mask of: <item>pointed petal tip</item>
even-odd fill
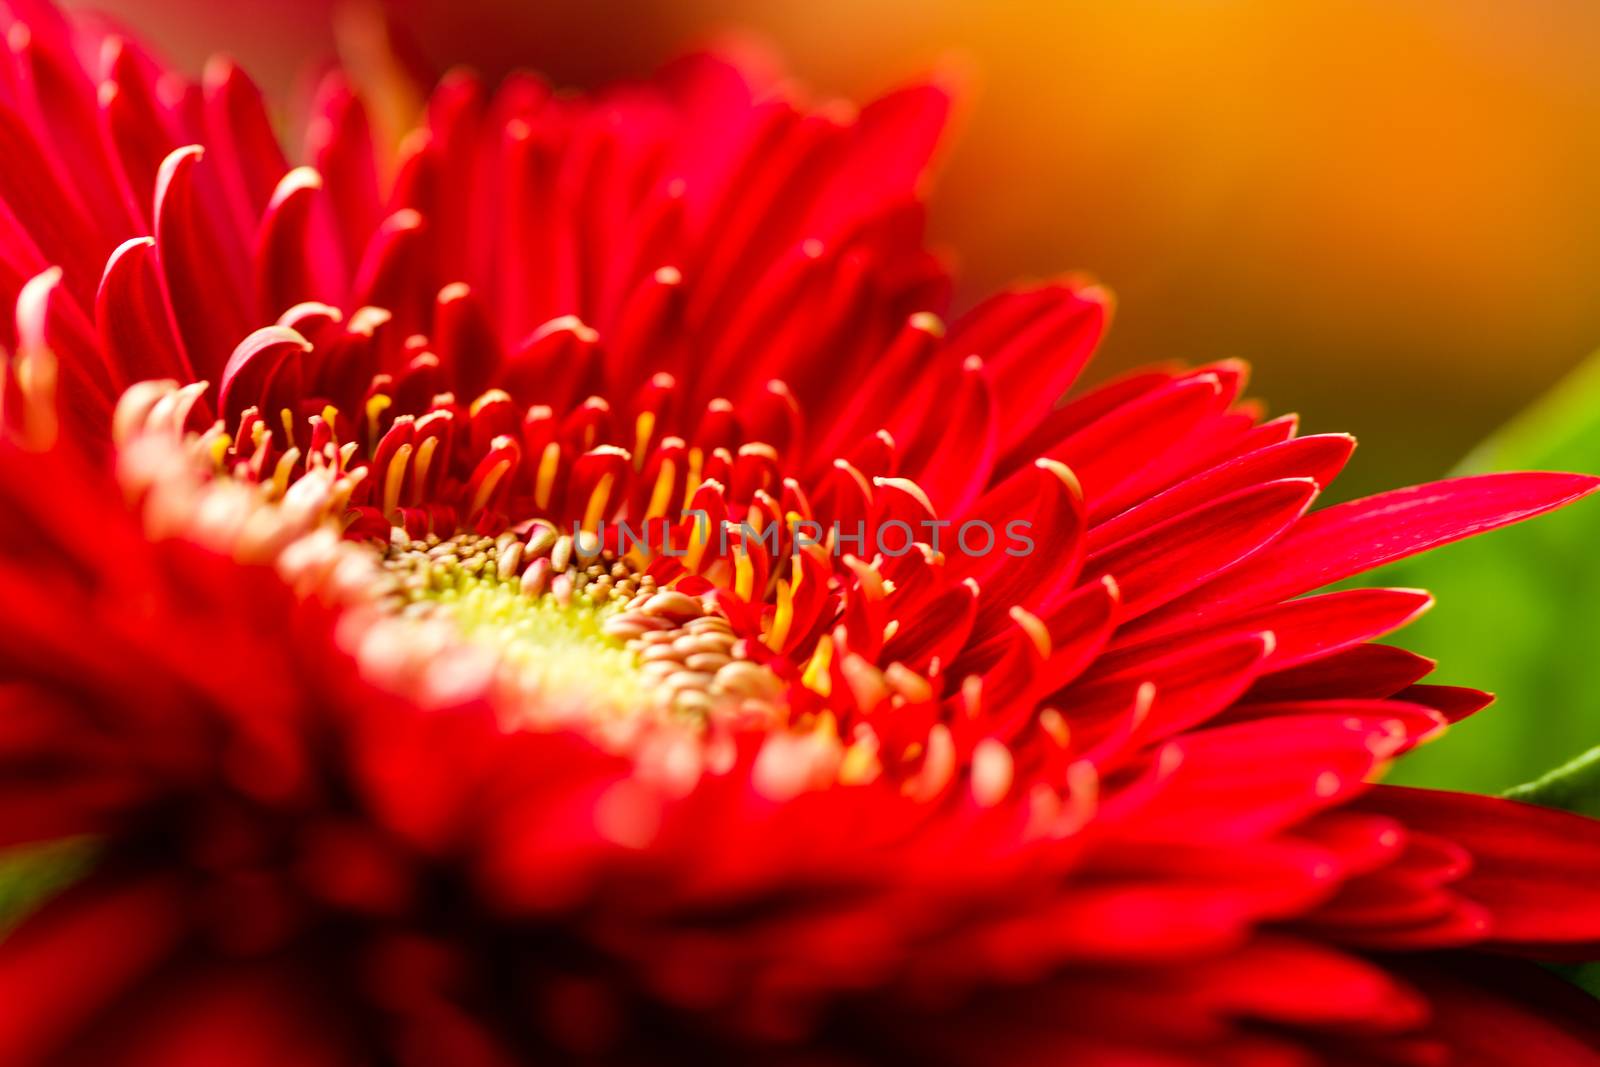
[[[109,77],[109,72],[113,70],[127,48],[126,39],[119,33],[109,33],[102,39],[99,49],[99,65],[98,69],[102,77]]]
[[[1085,497],[1080,480],[1070,467],[1061,461],[1045,457],[1040,457],[1034,461],[1035,468],[1053,474],[1061,481],[1071,496],[1080,501]]]
[[[256,350],[271,345],[288,345],[299,348],[305,352],[310,352],[313,346],[303,335],[291,327],[278,324],[258,328],[238,344],[236,352]]]
[[[206,150],[204,145],[197,143],[193,143],[175,148],[164,158],[160,168],[163,175],[167,175],[185,162],[190,160],[197,161],[203,158]]]
[[[1316,479],[1308,476],[1293,476],[1262,483],[1262,487],[1276,486],[1288,496],[1302,499],[1302,516],[1320,494],[1323,487]]]
[[[208,92],[212,92],[226,85],[239,71],[237,62],[227,53],[214,53],[205,62],[202,74],[202,86]]]
[[[559,332],[570,332],[580,340],[590,344],[599,340],[599,333],[576,315],[568,314],[551,319],[535,329],[528,339],[529,345]]]
[[[349,332],[363,336],[371,337],[381,327],[393,319],[392,312],[384,308],[371,305],[363,305],[350,316],[347,328]]]
[[[1573,486],[1572,499],[1580,499],[1600,490],[1600,476],[1576,473],[1556,472],[1539,472],[1563,479]]]
[[[277,207],[296,193],[307,190],[321,190],[324,184],[321,173],[314,167],[302,164],[291,169],[279,180],[272,197],[269,207]]]
[[[425,225],[424,216],[414,208],[406,207],[397,210],[388,216],[381,225],[385,228],[394,231],[412,231],[420,229]]]
[[[438,87],[442,88],[477,87],[481,86],[482,79],[475,69],[465,63],[459,63],[452,66],[443,73],[438,82]]]
[[[1049,292],[1059,297],[1069,297],[1080,304],[1094,306],[1104,318],[1109,318],[1116,307],[1116,293],[1105,283],[1092,273],[1081,270],[1071,270],[1033,280],[1023,280],[1001,287],[999,295],[1022,296],[1044,292]]]
[[[154,249],[155,245],[154,237],[146,235],[129,238],[119,245],[108,259],[114,260],[129,254],[136,248]]]
[[[1116,310],[1117,300],[1115,293],[1110,287],[1093,278],[1085,278],[1082,284],[1075,286],[1076,295],[1084,301],[1098,306],[1103,319],[1109,320]]]
[[[28,280],[24,285],[18,298],[19,302],[28,294],[36,294],[50,290],[60,284],[63,276],[63,269],[58,265],[53,265],[41,271]]]
[[[1453,488],[1467,483],[1486,497],[1502,497],[1518,502],[1517,518],[1530,518],[1567,505],[1590,495],[1600,488],[1600,476],[1572,472],[1532,470],[1495,472],[1450,479],[1437,485]]]
[[[335,325],[344,321],[344,314],[339,308],[316,301],[306,301],[292,306],[284,311],[278,320],[277,325],[294,328],[297,322],[301,322],[310,317],[324,318]]]
[[[15,320],[20,341],[37,345],[44,345],[45,326],[50,300],[53,294],[62,284],[63,272],[60,266],[52,266],[36,274],[23,285],[15,301]]]
[[[1436,598],[1432,592],[1423,588],[1405,587],[1385,588],[1383,592],[1409,597],[1413,603],[1411,609],[1400,624],[1402,626],[1408,625],[1430,612],[1436,604]]]

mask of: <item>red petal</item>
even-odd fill
[[[1109,298],[1097,289],[1076,290],[1063,286],[1043,290],[1044,299],[1032,299],[1035,294],[1009,294],[996,300],[1028,302],[1027,316],[1018,322],[1016,314],[1005,314],[1007,330],[999,336],[987,337],[972,323],[962,322],[948,345],[959,357],[975,354],[983,358],[1000,402],[1001,455],[1008,454],[1051,411],[1084,367],[1105,330],[1109,312]],[[999,307],[989,314],[1000,315]]]
[[[1432,605],[1432,598],[1425,591],[1398,589],[1364,589],[1343,591],[1298,599],[1248,613],[1221,625],[1131,644],[1122,641],[1109,658],[1125,655],[1145,655],[1150,648],[1175,648],[1201,639],[1228,634],[1272,632],[1277,640],[1270,668],[1279,672],[1351,647],[1396,630],[1418,617]]]
[[[394,327],[404,337],[420,331],[425,324],[422,315],[437,288],[428,256],[426,226],[421,216],[412,209],[401,209],[383,220],[373,233],[352,284],[352,301],[355,305],[386,308],[394,315]],[[561,403],[551,399],[552,407]]]
[[[1093,515],[1098,501],[1180,441],[1205,418],[1225,407],[1228,402],[1216,375],[1204,374],[1178,380],[1114,409],[1047,450],[1045,455],[1068,464],[1078,473]]]
[[[156,184],[155,233],[158,254],[174,315],[194,371],[203,379],[210,379],[222,369],[235,345],[249,332],[249,320],[240,289],[228,278],[221,265],[239,261],[223,252],[220,236],[200,197],[194,173],[204,154],[200,147],[193,145],[173,151],[163,163]]]
[[[1082,570],[1086,577],[1112,576],[1121,588],[1126,619],[1160,607],[1264,548],[1291,527],[1304,513],[1319,489],[1311,479],[1286,479],[1246,489],[1167,521],[1088,557]]]
[[[1335,506],[1309,516],[1271,550],[1140,621],[1133,629],[1146,636],[1192,627],[1200,621],[1225,618],[1255,606],[1293,596],[1431,548],[1536,516],[1586,496],[1600,485],[1600,479],[1583,475],[1544,473],[1499,473],[1430,483]]]
[[[1433,1008],[1433,1031],[1448,1044],[1453,1055],[1449,1062],[1460,1067],[1507,1067],[1511,1065],[1593,1065],[1600,1062],[1600,1016],[1593,997],[1536,966],[1503,959],[1481,958],[1452,954],[1408,967],[1409,976],[1423,991]]]
[[[1289,669],[1264,675],[1249,694],[1254,701],[1335,698],[1378,698],[1392,696],[1431,672],[1436,665],[1434,661],[1396,647],[1373,644],[1362,644]]]
[[[954,391],[935,419],[923,413],[924,427],[918,436],[926,440],[930,448],[908,447],[903,468],[927,493],[940,514],[960,514],[974,502],[987,484],[998,455],[998,422],[996,396],[979,360],[973,358],[964,365]]]
[[[96,301],[96,321],[102,350],[115,376],[114,387],[122,389],[135,382],[172,377],[183,384],[194,380],[194,375],[175,335],[154,260],[155,241],[148,237],[130,239],[118,248],[107,263]]]
[[[1300,438],[1258,449],[1195,476],[1106,521],[1094,525],[1088,540],[1092,551],[1112,545],[1138,532],[1248,486],[1288,478],[1309,478],[1325,488],[1349,458],[1355,441],[1346,435],[1331,434]]]
[[[462,397],[477,397],[486,389],[506,357],[481,300],[467,285],[455,283],[446,286],[437,293],[432,340],[447,379]]]
[[[68,286],[84,307],[89,306],[105,255],[116,242],[99,231],[83,207],[71,197],[72,183],[50,163],[33,134],[11,109],[0,106],[0,185],[0,198],[12,211],[49,262],[63,267]]]
[[[1229,1013],[1284,1023],[1384,1031],[1410,1030],[1428,1018],[1426,1001],[1378,965],[1309,942],[1277,937],[1261,937],[1244,951],[1210,965],[1202,965],[1194,978],[1202,987],[1201,995]]]
[[[35,129],[46,133],[48,148],[61,167],[60,174],[84,178],[72,188],[81,197],[102,238],[119,239],[135,231],[135,205],[124,198],[118,182],[95,180],[114,173],[102,139],[94,91],[70,52],[59,52],[34,44],[29,33],[7,35],[16,57],[22,92],[29,98]]]
[[[1381,760],[1370,744],[1383,734],[1362,724],[1350,726],[1334,718],[1305,720],[1265,719],[1193,732],[1172,743],[1183,758],[1154,801],[1130,825],[1127,832],[1139,839],[1193,841],[1200,837],[1217,841],[1258,838],[1278,831],[1349,798]]]
[[[346,1046],[346,1020],[337,1018],[327,988],[319,986],[319,976],[248,962],[231,962],[213,970],[193,969],[141,991],[142,995],[100,1026],[85,1033],[66,1059],[75,1067],[252,1067],[347,1067],[361,1061],[355,1050]]]
[[[266,110],[260,90],[236,64],[225,58],[216,58],[206,66],[204,86],[207,131],[241,232],[253,232],[279,181],[289,168]]]
[[[344,262],[351,265],[358,263],[381,214],[373,140],[365,109],[339,73],[330,73],[319,87],[307,128],[307,157],[322,177],[333,209],[331,215],[336,241]]]
[[[1489,706],[1495,700],[1493,695],[1483,691],[1465,687],[1438,685],[1413,685],[1394,693],[1396,699],[1420,704],[1437,710],[1451,723],[1459,721]]]
[[[0,999],[7,1007],[0,1015],[0,1062],[19,1064],[49,1062],[53,1052],[80,1034],[96,1013],[147,976],[173,948],[183,923],[178,897],[171,886],[152,881],[106,887],[91,880],[58,898],[0,941]]]
[[[856,386],[844,394],[843,407],[832,417],[822,412],[808,414],[827,416],[827,434],[816,444],[820,458],[834,457],[849,443],[880,428],[905,395],[907,378],[926,371],[939,351],[943,327],[936,316],[920,313],[910,316],[893,340],[867,370]]]
[[[286,362],[313,351],[310,343],[294,330],[281,326],[268,326],[255,331],[243,340],[231,355],[221,375],[218,399],[218,405],[227,426],[235,426],[245,407],[256,406],[267,412],[276,412],[273,387]]]
[[[189,138],[178,135],[178,121],[161,99],[157,86],[164,73],[153,60],[125,39],[111,38],[104,47],[106,73],[98,91],[103,132],[118,165],[116,174],[137,212],[140,227],[148,231],[154,202],[155,183],[163,158]]]
[[[1002,461],[1001,472],[1009,471],[1042,455],[1050,448],[1109,413],[1170,384],[1180,376],[1176,369],[1168,367],[1141,370],[1114,380],[1072,399],[1046,416]]]
[[[1122,693],[1122,697],[1109,699],[1110,706],[1131,706],[1137,690],[1145,684],[1155,687],[1134,735],[1141,741],[1157,740],[1197,726],[1230,705],[1249,687],[1271,649],[1271,639],[1264,635],[1249,635],[1240,638],[1187,648],[1155,660],[1126,664],[1114,673],[1103,673],[1098,664],[1077,684],[1047,702],[1059,708],[1074,728],[1100,725],[1086,720],[1081,708],[1107,706],[1109,694]]]
[[[1460,843],[1473,856],[1473,867],[1455,886],[1460,892],[1488,908],[1492,916],[1491,941],[1500,947],[1588,960],[1600,952],[1600,820],[1493,797],[1388,786],[1376,789],[1362,806],[1401,820],[1406,826]]]
[[[1041,459],[1029,470],[1021,471],[985,496],[953,531],[946,527],[939,549],[947,554],[953,576],[974,578],[981,592],[979,633],[988,633],[1015,606],[1053,609],[1065,592],[1075,587],[1085,521],[1080,488],[1070,472],[1057,462]],[[969,527],[981,531],[968,536]]]
[[[896,200],[916,189],[939,142],[951,107],[951,95],[945,86],[928,84],[913,86],[877,99],[865,106],[850,131],[846,153],[831,185],[817,196],[818,212],[810,223],[824,232],[853,223],[857,214],[881,208],[883,202]]]
[[[273,319],[298,304],[312,301],[343,302],[343,282],[336,283],[317,245],[317,235],[312,226],[313,213],[322,192],[322,180],[315,170],[302,166],[283,176],[264,208],[255,239],[255,291],[260,313]]]

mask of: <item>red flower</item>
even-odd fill
[[[289,170],[255,90],[225,64],[194,89],[121,40],[98,41],[29,3],[0,86],[0,282],[18,295],[0,450],[0,842],[89,838],[93,867],[0,944],[0,1062],[23,1064],[506,1064],[532,1062],[1590,1063],[1598,1033],[1595,1004],[1516,956],[1584,957],[1600,948],[1600,825],[1504,801],[1368,785],[1385,762],[1488,700],[1474,691],[1421,684],[1432,663],[1374,640],[1428,607],[1417,590],[1305,593],[1399,557],[1551,509],[1595,487],[1580,476],[1526,473],[1438,483],[1306,513],[1353,443],[1259,418],[1237,365],[1150,370],[1059,403],[1104,327],[1104,295],[1070,280],[1004,294],[941,326],[948,282],[922,247],[918,187],[947,105],[938,86],[917,86],[856,111],[804,108],[723,60],[690,58],[650,82],[577,99],[523,76],[488,96],[469,76],[446,78],[388,173],[358,97],[335,75],[310,118],[309,168]]]

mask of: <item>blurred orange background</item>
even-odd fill
[[[860,97],[953,61],[968,75],[964,118],[932,202],[935,241],[958,252],[965,301],[1018,277],[1082,268],[1103,278],[1119,295],[1119,314],[1096,376],[1152,359],[1244,356],[1256,366],[1255,391],[1316,430],[1350,429],[1364,441],[1339,495],[1439,476],[1473,444],[1600,344],[1600,6],[1580,0],[1528,0],[1516,5],[1465,0],[1126,0],[1113,3],[861,0],[588,0],[577,2],[391,0],[390,7],[439,66],[465,61],[495,74],[522,64],[577,87],[645,73],[671,55],[729,27],[768,37],[798,78],[824,92]],[[93,4],[158,42],[171,58],[195,71],[210,50],[229,51],[275,91],[334,49],[327,2],[100,0]]]

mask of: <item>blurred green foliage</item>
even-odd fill
[[[1430,681],[1489,689],[1499,701],[1401,760],[1387,779],[1398,783],[1496,794],[1535,779],[1600,743],[1600,499],[1589,498],[1553,515],[1453,545],[1376,572],[1364,584],[1429,588],[1438,598],[1435,609],[1401,633],[1396,642],[1441,662]],[[1458,473],[1527,469],[1600,473],[1600,356],[1595,357],[1466,459]]]
[[[92,846],[85,839],[74,838],[52,842],[0,850],[0,937],[53,895],[64,888],[87,870],[92,858]]]

